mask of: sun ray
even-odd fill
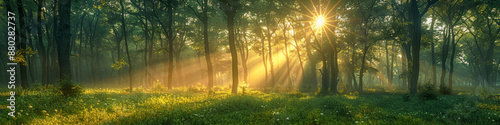
[[[328,12],[324,15],[329,15],[336,7],[340,2],[342,0],[338,0],[340,1],[336,1],[338,2],[332,7],[333,8],[328,11],[330,12]],[[327,7],[328,7],[328,6],[327,5]],[[334,14],[334,16],[335,16],[335,15]]]
[[[315,12],[313,12],[307,7],[306,6],[306,5],[301,2],[297,0],[302,6],[304,6],[305,9],[310,12],[314,16],[310,16],[306,15],[308,14],[302,14],[309,17],[313,18],[315,17],[312,17],[315,16],[314,13]]]

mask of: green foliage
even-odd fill
[[[436,100],[438,96],[438,92],[434,84],[428,82],[421,85],[419,84],[418,90],[419,92],[419,97],[424,100]]]
[[[64,81],[60,81],[59,84],[60,88],[59,86],[58,91],[60,91],[61,92],[63,96],[68,97],[74,97],[80,95],[82,92],[82,88],[71,81],[70,81],[62,80]]]
[[[359,96],[359,92],[358,91],[354,91],[356,92],[352,93],[353,96]]]
[[[297,92],[287,93],[265,93],[249,91],[244,95],[230,95],[230,89],[218,91],[213,94],[199,93],[192,93],[186,88],[181,88],[156,92],[152,89],[130,93],[121,89],[87,89],[82,95],[71,98],[66,98],[52,86],[44,90],[27,89],[16,96],[16,118],[5,115],[0,116],[0,122],[4,124],[134,124],[260,124],[264,123],[273,124],[334,124],[338,123],[353,124],[464,124],[495,124],[500,119],[498,111],[491,109],[499,104],[488,100],[481,100],[477,97],[468,95],[458,95],[440,96],[437,100],[421,101],[404,101],[400,98],[405,94],[389,93],[372,93],[359,96],[347,95],[342,95],[315,97],[310,93],[301,93]],[[1,90],[0,98],[8,98],[5,90]],[[0,110],[0,113],[7,114],[7,110]],[[6,102],[1,102],[0,105],[6,105]]]
[[[45,88],[41,82],[36,81],[32,83],[31,83],[30,87],[31,85],[31,88],[38,90],[43,90]]]
[[[349,91],[347,88],[346,84],[341,84],[338,89],[339,89],[339,93],[344,94],[348,93]]]
[[[14,62],[18,63],[22,65],[26,66],[28,65],[26,57],[30,57],[37,53],[37,52],[30,47],[25,48],[27,49],[20,49],[16,51],[15,58]]]
[[[453,106],[453,108],[449,109],[446,113],[446,121],[450,123],[462,123],[468,121],[472,121],[476,119],[473,117],[478,115],[476,113],[479,109],[477,105],[478,105],[478,101],[477,97],[471,96],[471,97],[464,98],[466,99],[461,98],[463,101]]]
[[[162,83],[158,81],[157,81],[153,83],[153,87],[151,88],[152,90],[158,92],[163,91],[167,88],[165,87],[164,87]]]
[[[300,92],[289,92],[291,93],[287,93],[285,94],[289,97],[299,98],[306,97],[308,96],[308,94]]]
[[[188,88],[188,92],[197,93],[201,93],[206,91],[206,88],[205,87],[200,84],[202,83],[197,83],[197,85],[195,86],[191,86]]]
[[[123,59],[125,58],[121,58],[119,61],[115,61],[111,66],[111,68],[115,69],[116,70],[120,70],[123,66],[127,66],[129,64]]]
[[[248,86],[248,82],[247,84],[244,80],[242,83],[241,81],[238,85],[243,95],[244,95],[246,90],[247,90]]]

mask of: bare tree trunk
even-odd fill
[[[338,54],[337,56],[338,52],[337,48],[334,44],[334,46],[331,46],[332,50],[330,53],[330,67],[331,69],[330,90],[331,93],[337,93],[337,86],[339,81],[338,76],[339,69],[338,68],[338,60],[337,62]]]
[[[270,69],[271,83],[271,87],[275,87],[276,83],[274,73],[273,61],[272,54],[273,54],[272,51],[271,34],[269,30],[269,25],[266,27],[268,27],[267,31],[268,45],[268,49]]]
[[[291,87],[292,85],[291,84],[290,69],[289,53],[288,52],[288,45],[286,33],[287,28],[286,28],[287,26],[288,25],[284,24],[283,35],[284,39],[285,53],[286,63],[287,67],[286,78],[287,84]]]
[[[70,31],[71,25],[70,27],[71,11],[71,0],[60,0],[59,4],[60,8],[59,10],[60,22],[58,33],[59,33],[57,41],[59,68],[60,66],[60,79],[62,80],[66,80],[71,81],[72,79],[71,75],[70,56],[70,40],[71,36]]]
[[[310,85],[311,86],[307,88],[316,91],[318,89],[317,70],[316,64],[317,62],[317,58],[313,55],[310,42],[307,42],[306,40],[306,47],[307,55],[309,59],[307,65],[308,63],[308,72],[310,73],[306,73],[308,77],[308,81]]]
[[[202,14],[204,18],[203,17],[202,23],[204,24],[203,29],[204,40],[205,58],[207,64],[208,76],[208,84],[209,92],[211,92],[214,84],[214,76],[211,58],[211,54],[208,35],[208,16],[207,12],[208,6],[208,0],[204,0],[203,3],[203,9],[204,7]]]
[[[441,71],[442,69],[440,81],[440,86],[444,86],[445,84],[446,68],[446,60],[447,58],[449,45],[450,27],[446,27],[448,28],[444,30],[447,30],[447,32],[443,33],[444,37],[444,43],[442,47],[441,62]]]
[[[408,66],[407,61],[407,56],[405,55],[408,55],[403,53],[401,58],[401,63],[402,63],[401,65],[403,73],[407,73],[406,74],[402,74],[400,75],[404,75],[402,79],[403,88],[409,88],[408,85],[407,81],[408,77],[407,78],[408,74],[407,76],[408,73],[407,66],[408,68],[407,64]]]
[[[25,12],[23,6],[22,0],[17,0],[18,11],[19,15],[19,24],[20,32],[19,32],[21,37],[19,37],[19,50],[26,50],[27,38],[27,29],[26,22],[24,22],[28,19],[25,19]],[[21,87],[24,88],[28,88],[28,80],[27,73],[28,71],[26,65],[28,65],[28,62],[25,64],[18,65],[20,66],[21,82]],[[27,58],[26,55],[22,55],[26,60],[27,62]]]
[[[436,71],[436,62],[435,51],[434,47],[435,49],[434,40],[434,28],[436,17],[435,19],[435,14],[433,14],[432,17],[431,28],[431,32],[430,30],[431,34],[430,38],[431,44],[431,64],[432,70],[431,68],[432,72],[431,74],[432,78],[432,84],[436,85],[437,84]]]
[[[366,58],[367,52],[369,48],[369,45],[365,45],[365,47],[363,49],[363,55],[361,59],[361,66],[359,74],[360,74],[359,77],[359,85],[358,92],[361,93],[363,92],[363,76],[365,68],[366,62]]]
[[[386,60],[387,65],[386,63],[387,82],[387,85],[390,87],[392,87],[392,68],[391,70],[392,63],[389,59],[389,54],[390,56],[388,49],[388,41],[385,41],[385,48],[386,54],[385,52]]]
[[[44,1],[43,0],[39,0],[41,1],[38,1],[37,20],[38,24],[37,25],[38,40],[36,41],[38,42],[37,47],[38,47],[37,50],[39,53],[41,65],[42,70],[41,75],[42,73],[42,83],[43,85],[47,85],[48,81],[47,80],[48,73],[47,66],[47,58],[45,46],[43,43],[43,38],[42,40],[43,35],[42,28],[42,21],[41,17],[43,12],[42,9]]]
[[[130,92],[133,92],[133,84],[132,69],[132,65],[129,50],[127,35],[126,30],[126,25],[124,15],[125,11],[124,10],[123,0],[120,0],[121,12],[122,21],[121,19],[122,24],[123,34],[123,36],[125,41],[126,55],[127,53],[128,67],[129,82]]]

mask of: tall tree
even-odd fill
[[[197,8],[196,10],[192,7],[188,5],[189,8],[200,21],[202,22],[203,26],[203,36],[204,42],[205,58],[207,66],[208,74],[208,84],[209,92],[211,92],[213,87],[213,79],[214,81],[213,74],[213,70],[211,58],[211,54],[209,42],[208,29],[208,8],[208,0],[201,0],[201,2],[197,1],[198,6],[201,7],[201,13]]]
[[[233,94],[237,94],[238,82],[238,61],[235,44],[234,33],[234,18],[236,14],[236,12],[240,5],[240,1],[238,0],[219,0],[219,2],[221,10],[223,10],[226,15],[227,19],[228,34],[229,38],[229,43],[232,61],[232,77],[233,81],[232,88],[232,92]]]
[[[45,46],[43,42],[42,22],[42,16],[43,12],[42,10],[44,1],[43,0],[39,0],[38,2],[37,0],[38,5],[37,14],[37,34],[38,38],[37,43],[37,51],[39,52],[42,71],[41,73],[42,77],[42,82],[45,86],[46,85],[48,81],[47,78],[48,71],[47,66],[47,59]]]
[[[60,79],[62,80],[66,80],[71,81],[72,79],[71,75],[70,56],[70,45],[71,35],[70,31],[71,27],[70,25],[71,13],[71,0],[60,0],[58,6],[60,7],[59,12],[59,22],[58,31],[57,44],[58,56],[60,71]]]
[[[21,57],[17,57],[19,58],[23,58],[23,61],[20,66],[21,80],[21,87],[26,88],[28,88],[28,84],[27,73],[28,72],[27,67],[28,63],[27,62],[27,57],[25,54],[27,50],[26,46],[27,42],[27,32],[28,28],[26,22],[28,20],[26,17],[25,11],[23,5],[24,7],[22,0],[17,0],[17,6],[19,18],[19,24],[20,32],[19,32],[21,37],[18,39],[19,43],[19,50],[22,52],[19,54],[22,54]]]
[[[125,47],[127,56],[128,66],[129,84],[129,91],[132,92],[133,92],[133,82],[132,69],[132,65],[129,50],[127,35],[126,29],[125,16],[125,10],[123,2],[125,0],[120,0],[121,12],[121,19],[123,35],[122,37],[124,38],[125,43]]]

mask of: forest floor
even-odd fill
[[[486,99],[479,95],[475,96],[471,94],[439,95],[436,100],[424,100],[412,95],[406,102],[403,98],[405,94],[399,93],[374,92],[342,94],[323,96],[317,96],[313,93],[285,92],[278,93],[247,90],[246,94],[233,95],[226,89],[211,94],[186,88],[163,91],[144,90],[140,89],[131,94],[125,89],[92,89],[86,88],[80,96],[74,97],[64,97],[54,89],[44,89],[40,88],[26,90],[16,93],[16,118],[7,115],[10,110],[6,108],[9,101],[0,101],[0,123],[5,124],[492,124],[500,124],[500,98]],[[7,90],[1,90],[0,98],[6,99],[10,97]]]

